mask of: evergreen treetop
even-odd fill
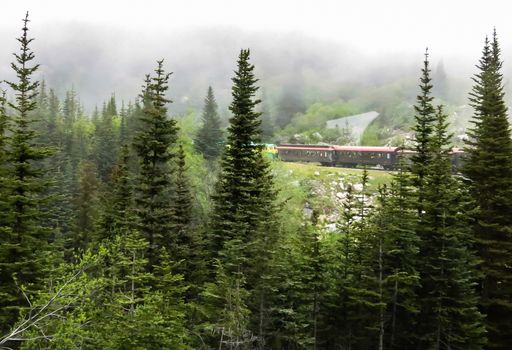
[[[15,101],[7,103],[14,112],[14,116],[9,116],[10,121],[9,126],[11,134],[6,145],[5,160],[1,165],[4,169],[0,207],[4,213],[1,217],[2,244],[0,246],[0,306],[0,330],[6,325],[12,324],[18,309],[28,304],[21,291],[23,287],[28,295],[40,288],[46,262],[44,252],[48,245],[49,233],[46,227],[46,213],[42,210],[47,206],[49,199],[46,192],[50,183],[41,161],[50,155],[50,150],[37,144],[38,135],[34,129],[35,120],[31,113],[37,109],[38,82],[31,78],[40,65],[30,63],[35,57],[28,45],[34,40],[28,37],[28,12],[23,21],[22,36],[17,39],[20,44],[19,53],[15,53],[15,62],[10,64],[16,74],[17,82],[6,82],[15,94]]]
[[[433,99],[431,95],[431,91],[433,87],[430,76],[429,58],[428,49],[425,53],[424,65],[421,71],[420,86],[421,94],[417,96],[417,102],[414,107],[415,111],[415,126],[413,127],[415,143],[415,148],[416,154],[413,155],[412,160],[411,171],[415,176],[415,184],[418,188],[420,199],[419,197],[420,211],[421,209],[421,195],[424,184],[424,178],[427,171],[426,169],[432,158],[430,143],[434,126],[435,118],[435,110],[432,103]]]
[[[259,120],[260,113],[255,111],[255,107],[261,100],[254,98],[258,89],[255,85],[258,80],[253,74],[254,66],[249,61],[249,50],[241,50],[238,60],[238,68],[233,79],[232,94],[233,100],[229,108],[233,114],[228,130],[227,145],[221,160],[221,171],[219,178],[217,192],[213,199],[214,203],[213,224],[214,236],[211,243],[214,244],[213,251],[219,251],[222,247],[225,240],[231,239],[235,236],[242,236],[244,240],[249,239],[244,232],[237,232],[239,227],[236,223],[240,221],[252,228],[256,227],[257,208],[254,208],[257,199],[261,197],[262,190],[258,182],[264,173],[265,167],[259,167],[261,155]]]
[[[205,159],[209,160],[217,158],[221,153],[223,146],[223,133],[220,127],[220,119],[218,115],[217,108],[218,108],[215,99],[212,87],[210,86],[208,90],[203,111],[202,120],[203,123],[196,136],[194,142],[195,147],[198,152],[202,153]]]
[[[146,83],[142,96],[143,107],[139,122],[140,128],[134,140],[134,146],[140,162],[140,172],[135,187],[135,194],[136,212],[138,219],[137,227],[144,238],[148,240],[148,259],[150,268],[158,262],[158,248],[165,247],[169,252],[173,251],[176,236],[172,233],[172,224],[174,219],[171,201],[173,197],[172,190],[173,186],[172,177],[174,170],[170,163],[175,156],[170,147],[177,141],[177,128],[175,120],[168,118],[166,104],[172,101],[166,98],[168,88],[168,80],[171,73],[165,73],[163,66],[163,60],[157,62],[157,66],[154,77],[146,76]]]
[[[512,342],[512,336],[509,330],[512,326],[512,257],[510,253],[512,248],[512,141],[504,95],[501,55],[496,30],[491,41],[485,39],[482,56],[477,67],[479,71],[473,78],[474,85],[470,95],[470,101],[474,111],[471,129],[467,132],[469,136],[465,150],[466,158],[463,171],[468,179],[472,196],[476,205],[473,228],[479,257],[481,261],[479,267],[482,277],[479,287],[481,311],[486,315],[486,326],[488,331],[489,349],[506,349]]]
[[[481,349],[485,342],[483,318],[477,308],[477,297],[474,288],[476,277],[475,265],[476,259],[471,248],[471,239],[465,205],[467,201],[460,183],[452,174],[450,151],[447,117],[440,105],[436,112],[436,121],[430,143],[432,158],[425,176],[424,202],[422,204],[423,212],[419,231],[421,240],[420,251],[421,260],[420,267],[421,287],[419,293],[421,308],[418,326],[420,333],[420,343],[426,348],[449,349],[454,348]]]

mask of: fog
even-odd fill
[[[502,43],[506,81],[512,68],[508,63],[512,47],[509,39],[512,28],[505,2],[489,1],[484,6],[476,1],[452,1],[447,4],[437,0],[428,2],[408,1],[233,1],[148,1],[142,2],[129,1],[115,2],[25,1],[21,4],[4,4],[0,22],[0,41],[3,53],[0,57],[0,79],[12,79],[9,63],[17,46],[15,39],[20,33],[21,19],[26,11],[30,11],[30,35],[35,37],[32,47],[41,66],[38,75],[61,94],[73,85],[87,111],[114,93],[119,100],[132,101],[139,93],[145,73],[151,73],[157,59],[165,59],[165,68],[172,73],[169,95],[175,102],[172,108],[178,112],[201,105],[208,85],[212,85],[222,108],[226,110],[229,100],[230,78],[235,67],[239,48],[251,48],[253,61],[257,68],[257,75],[268,99],[276,99],[286,89],[300,89],[310,100],[336,98],[344,82],[377,85],[418,75],[425,47],[429,46],[433,67],[442,60],[449,77],[469,84],[485,37],[496,27]]]

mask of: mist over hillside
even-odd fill
[[[170,83],[169,95],[174,103],[171,108],[171,113],[181,113],[190,108],[201,108],[208,85],[213,87],[223,115],[227,115],[227,107],[230,101],[230,81],[239,49],[243,47],[251,49],[258,76],[267,101],[270,106],[275,106],[284,95],[296,95],[305,107],[313,102],[358,98],[366,91],[402,81],[414,82],[423,59],[422,52],[411,54],[385,52],[381,55],[362,53],[353,47],[296,33],[251,32],[228,26],[171,32],[161,32],[156,35],[124,30],[120,27],[64,22],[36,27],[31,33],[35,37],[34,46],[37,62],[41,64],[40,76],[61,95],[73,86],[88,112],[114,93],[119,100],[134,100],[139,93],[145,74],[152,72],[158,59],[165,59],[165,67],[173,73]],[[466,76],[456,75],[457,93],[450,95],[456,100],[460,100],[469,84],[472,64],[468,59],[444,59],[441,52],[432,52],[433,69],[442,61],[449,79],[453,77],[451,73],[452,67],[458,74],[463,69]],[[9,32],[4,32],[0,37],[7,53],[16,50],[16,43]],[[0,59],[2,77],[9,79],[11,74],[8,63],[13,57],[6,53]]]

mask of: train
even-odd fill
[[[382,168],[386,170],[394,170],[398,167],[401,157],[405,157],[406,161],[417,152],[401,147],[362,146],[313,145],[297,144],[283,144],[277,146],[277,158],[283,161],[290,162],[312,162],[319,163],[325,166],[352,167],[362,166]],[[460,169],[463,154],[463,150],[459,148],[453,148],[450,152],[452,164],[454,169]]]

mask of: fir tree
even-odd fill
[[[404,171],[405,165],[402,160],[398,172],[394,177],[388,192],[384,194],[385,200],[381,200],[381,206],[375,219],[378,226],[375,228],[382,245],[382,276],[381,280],[383,291],[383,300],[386,305],[384,317],[384,348],[397,349],[413,348],[419,333],[414,328],[417,321],[417,315],[419,311],[419,305],[416,294],[420,281],[417,262],[419,253],[419,238],[416,233],[417,213],[415,205],[411,176]]]
[[[217,191],[213,198],[214,206],[212,222],[213,229],[211,243],[212,252],[219,252],[223,247],[224,243],[236,237],[247,243],[253,237],[253,233],[258,225],[258,208],[254,206],[258,200],[265,195],[262,190],[260,180],[264,174],[265,166],[260,166],[261,151],[259,127],[260,125],[259,114],[254,109],[260,100],[253,98],[258,88],[254,85],[257,81],[253,74],[254,66],[249,63],[249,50],[241,50],[238,61],[238,69],[235,73],[232,90],[233,100],[230,106],[233,116],[230,120],[226,150],[221,160],[221,170],[217,186]],[[250,231],[241,233],[238,229],[240,222],[244,222]]]
[[[217,111],[218,107],[214,96],[212,87],[210,86],[208,90],[203,111],[202,120],[202,125],[198,132],[194,142],[195,147],[197,151],[203,154],[204,158],[208,160],[216,159],[220,154],[223,148],[223,134],[220,128],[220,119]]]
[[[104,202],[104,211],[101,218],[101,235],[105,238],[112,238],[117,234],[122,235],[128,233],[133,226],[134,217],[133,198],[133,186],[131,176],[129,169],[130,153],[128,146],[124,145],[121,149],[118,161],[112,173],[112,190],[107,192]]]
[[[433,87],[431,83],[428,55],[428,50],[425,54],[424,66],[422,69],[422,75],[420,79],[420,86],[421,94],[417,96],[417,103],[414,107],[415,111],[415,125],[413,128],[415,135],[415,153],[412,158],[411,172],[415,175],[414,179],[415,185],[418,189],[418,209],[421,214],[422,208],[422,197],[424,185],[424,178],[426,174],[426,169],[431,160],[432,156],[430,150],[430,139],[433,131],[433,127],[435,120],[435,110],[432,104],[433,98],[430,93]]]
[[[81,253],[90,247],[91,243],[95,241],[96,235],[96,230],[95,226],[98,215],[98,199],[99,181],[97,175],[97,170],[95,164],[89,161],[83,161],[79,164],[78,171],[78,185],[76,197],[73,200],[75,217],[74,218],[72,246],[75,253]]]
[[[317,213],[313,212],[311,222],[307,222],[286,241],[281,257],[276,257],[283,262],[278,264],[278,272],[272,277],[277,278],[273,290],[278,297],[273,300],[272,308],[274,314],[273,333],[276,333],[276,341],[286,343],[285,348],[305,348],[316,349],[321,348],[322,339],[319,335],[322,327],[321,310],[328,288],[330,280],[326,276],[326,266],[324,249],[320,230],[317,226]]]
[[[440,105],[437,110],[435,127],[430,143],[432,154],[431,164],[427,168],[425,179],[424,211],[422,218],[420,253],[421,259],[420,275],[421,279],[421,288],[419,292],[421,308],[418,327],[421,334],[420,348],[450,349],[454,348],[481,349],[485,339],[482,317],[477,308],[477,299],[474,287],[476,278],[475,269],[476,260],[471,249],[471,236],[468,230],[468,219],[464,205],[466,200],[459,183],[452,175],[449,141],[451,137],[447,132],[447,117]]]
[[[0,102],[0,171],[4,170],[5,164],[4,164],[6,152],[7,138],[7,131],[9,127],[8,122],[8,118],[5,107],[7,102],[5,96],[5,91],[1,91]],[[2,185],[0,188],[4,188]]]
[[[15,113],[10,123],[11,135],[8,141],[5,163],[6,173],[2,184],[3,190],[0,207],[4,213],[1,224],[2,240],[0,247],[0,270],[2,283],[0,285],[0,330],[13,323],[20,307],[28,304],[21,292],[20,287],[30,294],[41,286],[46,255],[44,252],[48,244],[49,232],[44,226],[45,216],[41,208],[47,204],[48,199],[45,195],[49,185],[48,178],[40,163],[50,155],[49,150],[36,144],[38,136],[34,129],[35,121],[30,114],[37,109],[38,82],[32,80],[32,76],[38,70],[39,65],[30,65],[35,56],[28,46],[34,40],[28,37],[28,12],[23,21],[22,36],[17,39],[20,44],[20,52],[14,54],[15,61],[11,66],[19,80],[7,83],[15,94],[16,100],[8,105]]]
[[[172,102],[165,97],[168,87],[168,81],[170,74],[163,71],[163,60],[158,62],[154,77],[147,76],[145,88],[142,95],[144,105],[140,122],[140,130],[134,140],[134,146],[140,160],[140,173],[135,186],[136,194],[135,198],[138,221],[138,228],[143,237],[148,240],[148,262],[150,267],[158,262],[158,248],[165,247],[170,252],[175,251],[176,235],[172,231],[172,225],[174,218],[170,196],[172,192],[172,169],[169,163],[175,156],[169,149],[177,140],[177,130],[176,121],[168,118],[166,104]]]
[[[174,212],[176,217],[175,228],[174,228],[179,237],[180,245],[186,245],[190,244],[190,237],[186,237],[190,235],[190,228],[189,226],[191,221],[192,211],[192,197],[190,185],[187,173],[186,158],[185,152],[181,143],[178,148],[177,156],[176,179],[176,200],[174,206]]]
[[[176,175],[175,190],[175,200],[173,204],[173,210],[175,217],[173,224],[173,232],[177,235],[176,246],[173,251],[175,254],[174,259],[181,262],[178,272],[184,276],[186,281],[190,281],[190,275],[195,274],[194,262],[196,262],[196,255],[200,252],[196,252],[196,244],[198,243],[193,234],[193,228],[191,227],[192,211],[192,196],[189,178],[188,178],[185,154],[182,143],[178,146],[177,159]]]
[[[377,337],[370,335],[376,330],[372,328],[376,323],[377,312],[378,308],[375,302],[378,297],[369,286],[369,280],[364,276],[369,276],[371,271],[371,265],[367,264],[367,248],[364,242],[369,234],[368,226],[366,221],[362,221],[360,215],[363,204],[361,197],[350,184],[347,188],[347,194],[340,209],[340,216],[337,226],[338,233],[331,244],[327,266],[329,280],[332,280],[332,285],[327,293],[325,304],[325,314],[320,338],[325,348],[369,348],[375,346],[371,341]]]
[[[476,239],[478,254],[481,261],[479,267],[482,277],[479,287],[481,311],[486,315],[486,324],[489,342],[488,349],[507,349],[512,342],[512,276],[512,183],[512,144],[510,126],[507,116],[507,109],[504,98],[501,54],[496,33],[495,31],[491,44],[486,37],[482,56],[477,67],[480,72],[473,77],[474,84],[470,97],[471,104],[474,109],[472,127],[468,132],[469,138],[465,151],[467,155],[463,171],[469,180],[472,196],[477,207],[474,219],[473,231]]]
[[[221,169],[215,194],[213,198],[212,229],[210,235],[210,252],[214,258],[220,258],[224,273],[231,279],[231,274],[242,274],[239,278],[247,284],[247,289],[256,291],[251,299],[245,302],[252,311],[251,328],[254,334],[258,334],[258,341],[263,342],[264,335],[260,332],[261,317],[267,307],[266,294],[264,282],[274,249],[272,245],[276,238],[276,229],[273,218],[275,193],[268,163],[261,154],[260,135],[260,114],[254,110],[260,101],[254,97],[258,88],[254,85],[257,81],[253,74],[254,67],[249,61],[249,50],[241,50],[238,61],[238,69],[235,73],[232,90],[233,100],[230,107],[233,116],[230,120],[226,149],[221,160]],[[229,246],[231,251],[227,255],[224,249]]]
[[[119,143],[120,145],[124,145],[129,143],[128,139],[127,120],[128,116],[128,112],[126,108],[125,107],[124,101],[122,101],[121,109],[119,113],[120,118],[119,137]]]
[[[71,156],[73,149],[73,127],[75,122],[77,118],[77,107],[76,94],[73,87],[71,90],[66,92],[65,98],[63,102],[62,108],[63,128],[63,149],[66,155]],[[76,166],[79,162],[77,160],[74,165]]]
[[[112,170],[117,158],[117,145],[118,145],[113,125],[113,117],[117,115],[111,113],[116,113],[115,99],[113,95],[109,102],[105,106],[101,116],[101,120],[99,121],[96,129],[94,138],[95,148],[93,153],[100,179],[104,182],[109,182]]]
[[[116,236],[94,249],[87,250],[77,262],[72,264],[62,264],[54,282],[47,290],[43,290],[33,302],[32,314],[27,314],[27,318],[34,314],[38,316],[36,325],[25,329],[18,337],[22,349],[66,349],[73,348],[98,349],[190,349],[186,346],[188,338],[184,323],[185,309],[182,296],[184,289],[181,283],[181,276],[172,273],[169,262],[169,255],[162,251],[163,264],[156,267],[154,273],[148,273],[145,269],[148,260],[144,257],[147,247],[147,241],[135,233]],[[1,337],[0,346],[5,345]]]

